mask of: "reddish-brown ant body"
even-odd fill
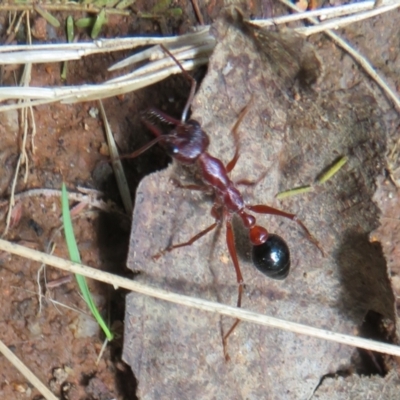
[[[160,143],[171,157],[185,165],[196,165],[205,186],[191,185],[183,187],[195,190],[208,190],[214,195],[214,203],[211,213],[216,221],[186,242],[170,246],[164,252],[190,245],[214,229],[219,224],[225,221],[226,227],[226,243],[235,268],[238,287],[238,295],[237,306],[240,307],[244,282],[239,265],[232,225],[232,219],[235,214],[240,218],[248,232],[249,239],[252,245],[252,259],[256,268],[267,276],[276,279],[283,279],[287,277],[290,267],[290,255],[288,246],[282,238],[274,234],[269,234],[266,229],[256,224],[256,218],[248,212],[276,215],[293,220],[303,229],[309,240],[319,247],[316,241],[302,222],[293,214],[265,205],[246,205],[240,192],[233,181],[228,177],[239,159],[239,147],[236,133],[240,123],[248,111],[248,105],[241,113],[233,129],[235,135],[236,149],[234,156],[230,162],[225,166],[222,161],[208,153],[209,137],[202,129],[199,123],[192,119],[186,120],[186,116],[195,94],[196,82],[183,68],[171,53],[164,48],[165,52],[175,61],[185,75],[191,82],[191,91],[180,120],[171,117],[155,109],[150,109],[143,115],[142,120],[148,129],[154,134],[155,138],[146,145],[127,157],[133,158],[138,156],[155,144]],[[165,133],[152,122],[155,120],[173,127],[169,132]],[[224,337],[224,344],[238,323],[237,320]]]

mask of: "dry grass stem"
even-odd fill
[[[99,102],[99,106],[106,134],[107,141],[109,149],[112,167],[115,175],[119,191],[125,210],[128,215],[131,215],[133,211],[133,205],[126,176],[125,174],[116,144],[101,100]]]
[[[77,313],[77,314],[81,314],[87,316],[85,317],[92,318],[93,322],[95,320],[94,319],[91,314],[88,313],[83,310],[70,306],[55,300],[50,297],[46,294],[47,295],[42,295],[42,298],[49,301],[55,305],[57,305],[61,307]],[[37,296],[38,294],[39,293],[35,292],[29,290],[23,289],[20,287],[14,286],[10,286],[10,288],[12,288],[16,290],[21,290],[27,293]],[[56,306],[57,311],[61,313]]]
[[[331,29],[336,29],[341,28],[352,23],[355,23],[381,14],[395,9],[400,7],[400,2],[396,2],[389,5],[383,6],[367,11],[350,16],[338,19],[331,19],[328,21],[320,23],[312,27],[307,27],[298,29],[298,32],[307,36],[317,33],[325,31]]]
[[[80,193],[68,192],[68,200],[87,204],[100,210],[107,212],[115,212],[124,215],[116,204],[112,202],[99,199],[99,197],[102,195],[98,193],[86,193],[88,194]],[[22,192],[14,195],[14,200],[17,201],[26,199],[32,197],[40,196],[49,197],[61,197],[61,190],[42,188],[44,189],[33,189]],[[9,204],[11,200],[4,200],[0,202],[0,207],[5,206]]]
[[[59,400],[39,379],[35,376],[29,368],[25,366],[19,358],[0,340],[0,351],[10,363],[12,363],[25,378],[43,395],[46,400]]]
[[[24,183],[26,183],[28,178],[29,164],[29,159],[26,150],[26,145],[29,125],[28,118],[28,108],[24,106],[24,101],[19,98],[19,102],[22,108],[21,113],[21,123],[23,131],[23,137],[18,160],[12,183],[8,212],[7,211],[6,225],[3,232],[3,236],[7,235],[9,229],[12,216],[12,211],[15,203],[14,196],[19,174],[20,168],[23,164],[25,166]],[[25,87],[30,85],[32,67],[32,63],[27,63],[24,67],[23,73],[21,79],[20,85]],[[26,14],[27,38],[30,45],[32,41],[30,28],[29,13],[28,11]]]
[[[88,43],[75,43],[54,45],[16,46],[3,46],[0,50],[2,54],[0,64],[10,64],[32,62],[58,62],[77,59],[93,54],[134,48],[139,46],[162,44],[170,49],[182,63],[185,69],[189,70],[207,63],[216,42],[209,33],[209,27],[205,27],[196,32],[178,37],[170,37],[162,38],[156,37],[112,39],[103,39]],[[16,99],[26,99],[26,106],[34,106],[58,101],[69,102],[74,102],[104,99],[111,96],[127,93],[150,85],[180,71],[162,52],[158,47],[152,49],[148,49],[113,65],[109,70],[114,70],[128,66],[139,61],[150,60],[146,65],[132,72],[97,85],[88,85],[64,87],[42,88],[4,87],[0,89],[0,101]],[[299,19],[306,19],[317,25],[323,25],[318,30],[323,29],[336,43],[353,57],[376,82],[400,110],[400,102],[396,94],[376,72],[367,60],[337,35],[328,29],[331,25],[337,28],[343,26],[360,19],[370,17],[382,12],[386,12],[400,5],[400,1],[387,5],[387,4],[364,13],[360,13],[348,18],[338,18],[323,24],[314,16],[319,16],[324,18],[373,8],[374,2],[367,1],[356,5],[335,7],[311,11],[265,20],[253,21],[259,25],[264,26],[285,23]],[[19,104],[7,104],[0,107],[0,112],[23,107]],[[302,34],[308,35],[314,32],[315,27],[298,28]],[[296,12],[300,10],[287,0],[280,0]],[[163,57],[163,59],[152,60],[153,57]]]
[[[0,88],[0,100],[20,99],[21,98],[26,99],[25,105],[17,104],[9,104],[0,106],[0,112],[9,110],[22,108],[24,106],[34,106],[60,101],[67,103],[95,100],[103,99],[131,92],[142,88],[165,79],[171,75],[182,72],[177,65],[161,70],[122,82],[110,83],[106,82],[102,84],[49,88],[40,88],[36,87],[24,88],[16,87]],[[191,70],[197,67],[208,63],[208,57],[203,57],[183,62],[182,65],[186,70]],[[28,100],[30,99],[39,99],[37,100]]]
[[[44,297],[42,289],[41,280],[41,276],[43,272],[43,275],[46,287],[47,288],[46,267],[46,265],[42,263],[39,269],[38,269],[36,281],[37,281],[38,291],[37,293],[39,305],[38,311],[38,315],[40,315],[42,310],[42,298]],[[52,255],[54,252],[56,246],[54,242],[50,241],[46,247],[46,251],[48,251],[48,253]]]
[[[98,365],[101,360],[102,357],[107,346],[107,345],[109,342],[107,338],[105,338],[105,339],[99,353],[97,358],[96,361],[96,366]]]
[[[363,1],[356,3],[343,5],[335,7],[326,7],[308,11],[300,11],[296,13],[272,18],[263,20],[255,20],[251,22],[261,27],[268,26],[278,25],[310,18],[314,18],[319,17],[321,21],[330,18],[335,18],[346,15],[362,12],[374,8],[375,1]]]
[[[357,51],[338,35],[330,30],[325,30],[324,33],[332,39],[336,45],[337,45],[350,55],[364,70],[376,83],[382,90],[386,95],[394,104],[400,112],[400,100],[397,95],[389,86],[386,82],[375,70],[368,60]],[[295,11],[300,12],[302,11],[299,8],[288,0],[279,0],[289,8]],[[319,24],[318,20],[314,18],[308,18],[308,21],[315,25]],[[396,1],[396,5],[400,2]]]
[[[26,62],[40,63],[47,62],[56,62],[72,60],[100,53],[106,53],[115,51],[128,50],[143,46],[148,46],[161,44],[168,47],[181,47],[191,45],[205,39],[210,41],[209,26],[207,26],[194,33],[191,33],[180,36],[158,37],[136,37],[130,38],[98,39],[90,42],[49,44],[21,45],[9,45],[0,47],[0,53],[2,53],[0,64],[23,64]]]
[[[343,334],[333,332],[275,318],[218,303],[173,293],[161,289],[153,288],[113,274],[82,265],[19,245],[0,239],[0,250],[20,256],[64,270],[75,274],[79,274],[112,285],[116,288],[121,287],[138,293],[174,303],[198,309],[204,311],[216,313],[245,321],[326,340],[347,345],[396,356],[400,356],[400,347],[393,345]]]

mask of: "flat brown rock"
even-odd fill
[[[210,153],[227,163],[234,154],[234,142],[230,131],[242,109],[251,102],[250,109],[239,128],[241,155],[232,175],[232,180],[263,178],[256,186],[242,189],[247,204],[268,204],[297,214],[319,241],[326,254],[325,258],[304,236],[295,223],[280,218],[257,215],[258,222],[287,241],[291,251],[292,271],[285,281],[274,281],[263,276],[250,263],[245,231],[240,223],[235,224],[236,245],[246,286],[243,298],[243,308],[264,314],[342,333],[356,334],[367,311],[371,309],[389,318],[394,318],[393,299],[381,250],[369,242],[368,234],[377,224],[377,209],[372,200],[375,179],[384,163],[386,132],[378,102],[362,76],[349,65],[349,71],[342,70],[341,53],[329,43],[321,41],[317,59],[327,60],[324,78],[312,87],[304,87],[293,77],[282,76],[278,58],[268,56],[258,43],[259,37],[250,29],[247,34],[233,24],[221,21],[214,27],[218,44],[210,61],[208,72],[194,101],[192,117],[200,122],[211,139]],[[131,365],[139,384],[140,399],[170,398],[239,399],[302,399],[310,397],[324,375],[350,366],[353,348],[264,327],[241,323],[227,343],[231,362],[225,363],[221,336],[233,322],[229,319],[130,293],[127,299],[124,358]],[[225,241],[225,227],[215,234],[211,233],[191,246],[178,249],[154,261],[151,257],[170,244],[184,242],[213,222],[210,212],[212,201],[204,194],[177,189],[169,178],[190,179],[187,170],[173,163],[168,169],[144,179],[138,189],[132,227],[128,266],[139,273],[137,280],[176,292],[235,305],[237,290],[235,274]],[[349,156],[349,162],[332,180],[308,194],[279,202],[274,198],[278,192],[312,182],[321,171],[343,155]],[[350,72],[359,84],[341,87]],[[273,43],[279,49],[279,35],[268,36]]]

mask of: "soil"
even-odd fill
[[[58,396],[64,399],[135,399],[136,382],[131,370],[121,359],[125,297],[126,293],[92,281],[88,284],[96,303],[116,335],[97,363],[104,337],[90,315],[77,287],[74,277],[54,268],[47,267],[38,275],[40,265],[8,254],[0,253],[0,276],[1,300],[0,323],[1,340]],[[64,237],[60,229],[60,197],[44,190],[41,195],[27,191],[31,189],[60,189],[63,181],[70,192],[77,192],[79,187],[101,191],[105,200],[114,201],[119,209],[123,209],[112,170],[107,161],[107,149],[103,125],[95,101],[70,105],[57,103],[35,107],[33,111],[36,127],[36,136],[29,135],[27,148],[28,162],[23,165],[16,186],[16,193],[26,193],[17,197],[9,229],[5,239],[68,259]],[[186,81],[176,77],[144,90],[107,100],[103,103],[121,154],[128,153],[148,141],[150,137],[140,122],[139,113],[152,105],[178,117],[186,99],[188,87]],[[109,213],[87,208],[77,209],[73,217],[74,230],[83,263],[132,278],[132,273],[125,268],[131,217],[120,213]],[[130,54],[128,51],[85,58],[78,62],[69,62],[66,83],[60,79],[62,64],[34,64],[32,70],[31,85],[46,87],[100,82],[113,76],[107,72],[107,67]],[[197,24],[191,3],[180,1],[174,4],[183,9],[183,16],[162,21],[151,19],[112,16],[101,32],[101,37],[140,35],[181,34]],[[0,196],[2,200],[0,211],[0,231],[4,232],[10,190],[18,159],[22,133],[20,112],[14,111],[0,114]],[[41,399],[41,396],[5,358],[0,357],[0,399]],[[133,199],[138,184],[144,175],[166,166],[169,161],[162,149],[156,148],[137,160],[124,161]],[[34,12],[30,18],[34,43],[66,42],[64,28],[66,13],[54,13],[61,23],[61,28],[55,29]],[[26,43],[26,26],[24,22],[15,36],[8,34],[9,12],[0,12],[0,43]],[[1,85],[12,86],[21,74],[22,68],[13,67],[1,69]],[[134,10],[149,11],[157,2],[137,1]],[[81,41],[90,41],[90,31],[80,30],[75,39]],[[211,19],[202,6],[207,23]],[[161,32],[161,27],[167,27],[167,32]],[[74,18],[85,16],[74,13]]]

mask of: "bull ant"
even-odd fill
[[[232,225],[232,219],[235,214],[239,217],[248,232],[248,236],[252,246],[252,260],[255,267],[265,275],[271,278],[281,280],[287,277],[290,269],[290,254],[288,246],[282,238],[275,234],[271,234],[263,227],[256,224],[256,218],[248,212],[275,215],[290,219],[298,224],[305,233],[308,239],[319,248],[319,244],[306,227],[295,215],[266,205],[249,205],[245,204],[241,193],[229,177],[239,158],[239,149],[237,137],[237,129],[248,110],[248,106],[241,112],[233,130],[236,148],[234,156],[226,166],[217,158],[210,155],[207,151],[210,141],[209,137],[202,129],[199,123],[192,119],[186,120],[189,108],[193,100],[196,88],[196,81],[184,69],[177,59],[172,55],[167,48],[162,49],[174,60],[191,84],[191,90],[180,120],[174,118],[160,111],[153,108],[146,111],[142,118],[143,123],[156,136],[153,140],[127,157],[134,158],[143,153],[155,144],[160,143],[172,158],[185,165],[196,165],[200,173],[204,186],[194,185],[182,186],[189,189],[208,191],[213,195],[214,202],[210,214],[215,218],[215,222],[191,238],[186,242],[169,246],[163,252],[191,245],[224,222],[226,226],[226,243],[235,269],[238,289],[237,307],[241,307],[242,294],[244,283],[239,264]],[[240,321],[237,320],[223,337],[224,351],[227,358],[226,343],[228,338]],[[155,120],[173,127],[166,135],[153,122]]]

